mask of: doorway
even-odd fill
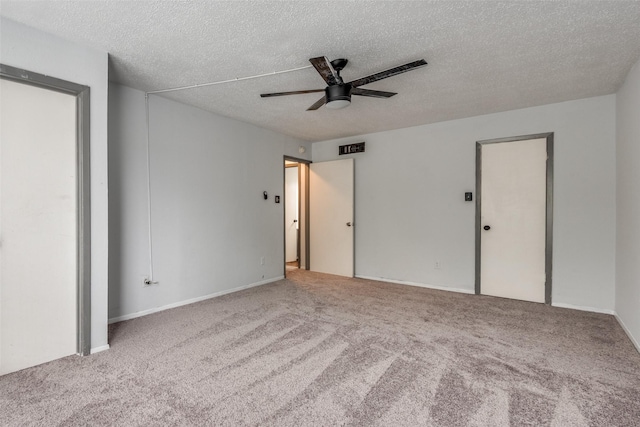
[[[284,268],[286,277],[287,271],[302,269],[309,270],[309,264],[309,165],[310,161],[284,156],[284,189],[283,193],[284,215]]]
[[[476,294],[487,295],[551,304],[553,181],[553,133],[538,134],[476,142]]]
[[[0,163],[0,230],[2,241],[0,254],[0,374],[5,374],[77,353],[85,355],[90,353],[90,222],[89,137],[89,88],[16,68],[0,65],[0,82],[2,94],[0,106]]]

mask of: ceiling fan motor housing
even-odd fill
[[[351,98],[351,93],[352,85],[347,83],[348,84],[335,85],[325,87],[326,103],[341,100],[350,102]]]

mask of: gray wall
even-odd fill
[[[109,93],[109,170],[111,231],[110,249],[109,316],[113,320],[128,318],[151,311],[281,277],[284,271],[283,222],[283,204],[274,204],[274,195],[283,195],[283,155],[310,159],[311,144],[244,123],[222,117],[157,96],[150,96],[151,177],[154,278],[160,285],[142,287],[142,278],[149,273],[148,260],[147,177],[144,93],[127,87],[112,84]],[[299,145],[305,146],[307,154],[298,154]],[[267,190],[270,198],[263,201],[262,192]],[[265,265],[259,263],[264,255]]]
[[[640,351],[640,62],[638,62],[629,73],[625,83],[617,94],[617,234],[616,261],[616,311],[619,319],[635,342],[636,346]]]
[[[91,99],[90,105],[91,113],[90,133],[91,145],[91,268],[91,328],[92,332],[91,343],[92,349],[104,349],[107,344],[107,294],[108,272],[108,206],[107,183],[107,119],[108,75],[108,56],[106,52],[97,51],[71,43],[56,37],[0,17],[0,63],[80,84],[89,86]]]
[[[454,289],[471,292],[474,288],[475,267],[474,250],[475,204],[463,201],[464,191],[475,191],[475,141],[546,132],[555,132],[553,303],[613,313],[614,307],[615,254],[615,178],[615,95],[605,96],[354,137],[313,144],[313,162],[337,159],[337,145],[348,142],[366,141],[366,153],[352,156],[356,159],[356,275]],[[435,260],[442,262],[442,269],[434,269]]]

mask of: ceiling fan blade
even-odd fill
[[[311,90],[306,90],[296,91],[282,92],[274,93],[260,94],[261,97],[271,97],[282,96],[300,94],[315,93],[320,92],[324,92],[324,89],[315,89]]]
[[[423,59],[416,61],[399,66],[365,77],[355,80],[350,83],[354,88],[360,86],[368,84],[376,81],[394,76],[423,66],[427,65],[427,62]]]
[[[316,110],[318,109],[326,103],[326,96],[324,96],[320,99],[310,107],[307,110],[307,111]]]
[[[317,57],[309,59],[309,60],[314,67],[329,86],[337,84],[342,82],[338,74],[333,67],[329,61],[326,57]]]
[[[357,95],[370,97],[381,98],[389,98],[397,94],[397,93],[381,91],[364,89],[358,88],[353,88],[351,91],[351,95]]]

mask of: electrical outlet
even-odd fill
[[[261,265],[265,265],[265,258],[264,256],[260,258],[260,263]]]
[[[152,285],[156,285],[160,282],[156,281],[151,281],[149,277],[147,276],[143,276],[142,279],[143,283],[143,287],[147,287]]]
[[[442,262],[438,260],[436,260],[434,264],[434,269],[442,269]]]

